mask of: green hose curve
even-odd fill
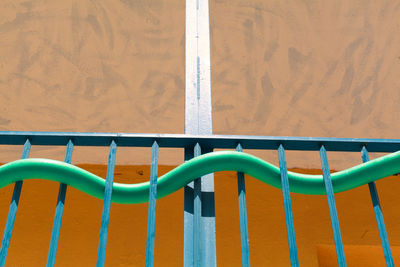
[[[265,183],[281,189],[281,181],[279,168],[259,158],[243,152],[224,151],[205,154],[188,161],[184,163],[162,176],[158,178],[157,191],[157,198],[161,198],[174,192],[198,177],[214,172],[223,171],[237,171],[245,173]],[[66,184],[97,198],[103,199],[105,184],[105,180],[98,176],[78,167],[63,162],[46,159],[22,159],[0,166],[0,188],[4,187],[17,181],[36,178],[56,181]],[[336,173],[331,175],[334,192],[342,192],[368,183],[400,172],[400,151]],[[113,183],[112,202],[130,204],[148,202],[149,182],[130,184]],[[310,175],[288,172],[291,192],[307,194],[325,194],[325,188],[322,175]]]

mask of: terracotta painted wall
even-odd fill
[[[58,191],[58,184],[50,181],[31,180],[24,183],[6,266],[44,266],[46,262]],[[266,185],[250,177],[246,177],[250,255],[252,266],[290,266],[282,196],[281,191]],[[56,266],[94,266],[96,262],[102,207],[102,201],[86,195],[72,188],[68,188],[67,193],[56,262]],[[358,266],[369,267],[386,266],[367,185],[348,192],[336,194],[337,207],[348,266]],[[297,244],[300,264],[304,266],[337,266],[327,201],[325,196],[312,196],[292,194],[292,200]],[[106,256],[106,266],[144,266],[145,257],[147,221],[147,204],[133,205],[112,204]],[[217,258],[218,266],[241,266],[241,256],[236,174],[232,172],[222,172],[215,175]],[[155,245],[155,266],[183,266],[183,189],[157,202],[156,234]],[[397,176],[378,181],[378,187],[395,263],[400,262],[400,220],[398,198],[400,182]],[[150,166],[117,166],[115,172],[115,181],[129,183],[143,182],[150,174]],[[0,190],[0,230],[4,228],[13,186],[9,186]],[[79,165],[90,171],[105,177],[107,168],[103,165]],[[170,170],[172,166],[160,166],[160,175]],[[307,170],[311,173],[316,173],[320,171]]]

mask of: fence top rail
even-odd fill
[[[265,136],[231,135],[201,135],[175,134],[149,134],[127,133],[105,133],[71,132],[8,131],[0,131],[0,145],[23,145],[28,138],[32,145],[42,145],[63,146],[67,144],[68,140],[72,140],[75,146],[109,146],[112,140],[116,142],[118,146],[127,147],[151,147],[155,140],[158,142],[160,147],[179,148],[191,147],[198,143],[204,148],[217,149],[235,149],[239,142],[244,149],[278,149],[280,143],[288,150],[318,151],[323,144],[328,151],[336,151],[359,152],[364,145],[370,152],[394,152],[400,150],[400,139],[378,139],[344,138],[312,137]]]

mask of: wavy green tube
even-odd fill
[[[265,183],[281,189],[280,173],[279,168],[259,158],[243,152],[224,151],[205,154],[188,161],[184,163],[162,176],[158,178],[157,193],[157,198],[161,198],[174,192],[195,179],[209,173],[221,171],[237,171],[245,173]],[[0,188],[4,187],[17,181],[36,178],[56,181],[66,184],[97,198],[103,199],[105,184],[105,180],[98,176],[78,167],[63,162],[46,159],[22,159],[0,166]],[[336,173],[331,174],[334,191],[339,193],[368,183],[400,172],[400,151]],[[148,201],[149,182],[137,184],[129,184],[113,183],[112,202],[129,204],[138,203],[143,203]],[[322,175],[308,175],[289,172],[290,191],[305,194],[326,194]]]

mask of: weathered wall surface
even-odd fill
[[[303,1],[221,0],[210,2],[211,48],[214,133],[265,135],[386,138],[399,138],[400,64],[400,1],[363,1],[351,0]],[[74,1],[7,1],[0,1],[0,130],[184,133],[184,81],[185,1],[136,0]],[[58,185],[50,182],[27,181],[24,186],[7,263],[26,266],[45,264]],[[252,265],[259,266],[266,262],[272,266],[289,264],[281,192],[250,179],[247,183],[248,193],[250,242]],[[57,261],[60,266],[95,264],[102,202],[69,188]],[[111,266],[133,263],[143,264],[147,209],[145,205],[131,206],[112,205],[107,262]],[[310,266],[318,265],[316,248],[322,244],[333,245],[326,198],[292,194],[300,263]],[[240,254],[235,174],[216,174],[216,197],[218,262],[230,266],[240,265]],[[366,186],[337,196],[338,211],[345,245],[378,246],[379,240]],[[183,211],[182,192],[158,202],[156,265],[163,266],[169,261],[174,266],[182,264],[182,235]],[[391,244],[400,246],[397,177],[378,182]],[[107,148],[75,148],[72,162],[107,163]],[[149,164],[150,149],[118,149],[117,164]],[[287,152],[288,166],[319,169],[318,153]],[[343,156],[339,153],[329,153],[331,168],[341,169],[361,162],[359,154]],[[62,160],[64,148],[32,147],[32,157],[48,157]],[[4,229],[12,187],[0,190],[0,229]],[[160,149],[161,164],[178,164],[184,160],[182,151]],[[0,163],[19,158],[22,148],[0,147]],[[123,169],[116,169],[116,178],[137,176],[142,167]],[[277,153],[257,153],[276,164]],[[92,170],[105,177],[105,166],[97,167]],[[380,247],[375,247],[380,261],[383,265]],[[371,260],[371,266],[379,266]]]
[[[0,116],[0,130],[6,130],[126,132],[183,133],[184,125],[184,46],[185,5],[183,1],[50,1],[9,1],[1,3],[0,14],[0,105],[2,109]],[[82,161],[104,163],[108,155],[87,152],[81,157],[74,156],[74,161]],[[47,148],[40,148],[46,157],[62,157],[63,149]],[[126,153],[119,153],[118,158],[132,164],[137,162]],[[3,162],[10,158],[10,150],[2,150]],[[15,159],[20,153],[19,149],[12,154]],[[141,157],[137,155],[139,161],[148,162]]]
[[[229,134],[343,137],[398,138],[400,109],[397,104],[400,100],[400,52],[400,1],[325,1],[321,3],[314,1],[210,1],[212,81],[214,125],[214,134]],[[185,1],[107,1],[95,2],[85,1],[2,1],[0,11],[0,107],[0,130],[13,130],[183,133],[184,117],[184,45]],[[126,163],[148,163],[138,155],[121,154],[120,159]],[[313,163],[296,156],[289,164],[308,167],[319,167],[318,160]],[[87,154],[74,160],[101,163],[107,157]],[[62,149],[43,149],[43,156],[52,157],[62,154]],[[0,154],[3,162],[10,156],[17,157],[19,153],[5,149]],[[182,160],[181,154],[175,154],[163,163],[176,164]],[[337,158],[338,169],[345,165],[344,160]]]
[[[253,134],[315,136],[344,137],[371,137],[394,138],[398,137],[393,128],[400,111],[396,104],[400,96],[398,75],[400,69],[399,38],[400,24],[398,18],[400,14],[400,1],[377,1],[373,2],[357,1],[289,1],[285,3],[281,1],[231,1],[213,1],[211,7],[213,76],[215,127],[216,132],[236,132]]]

